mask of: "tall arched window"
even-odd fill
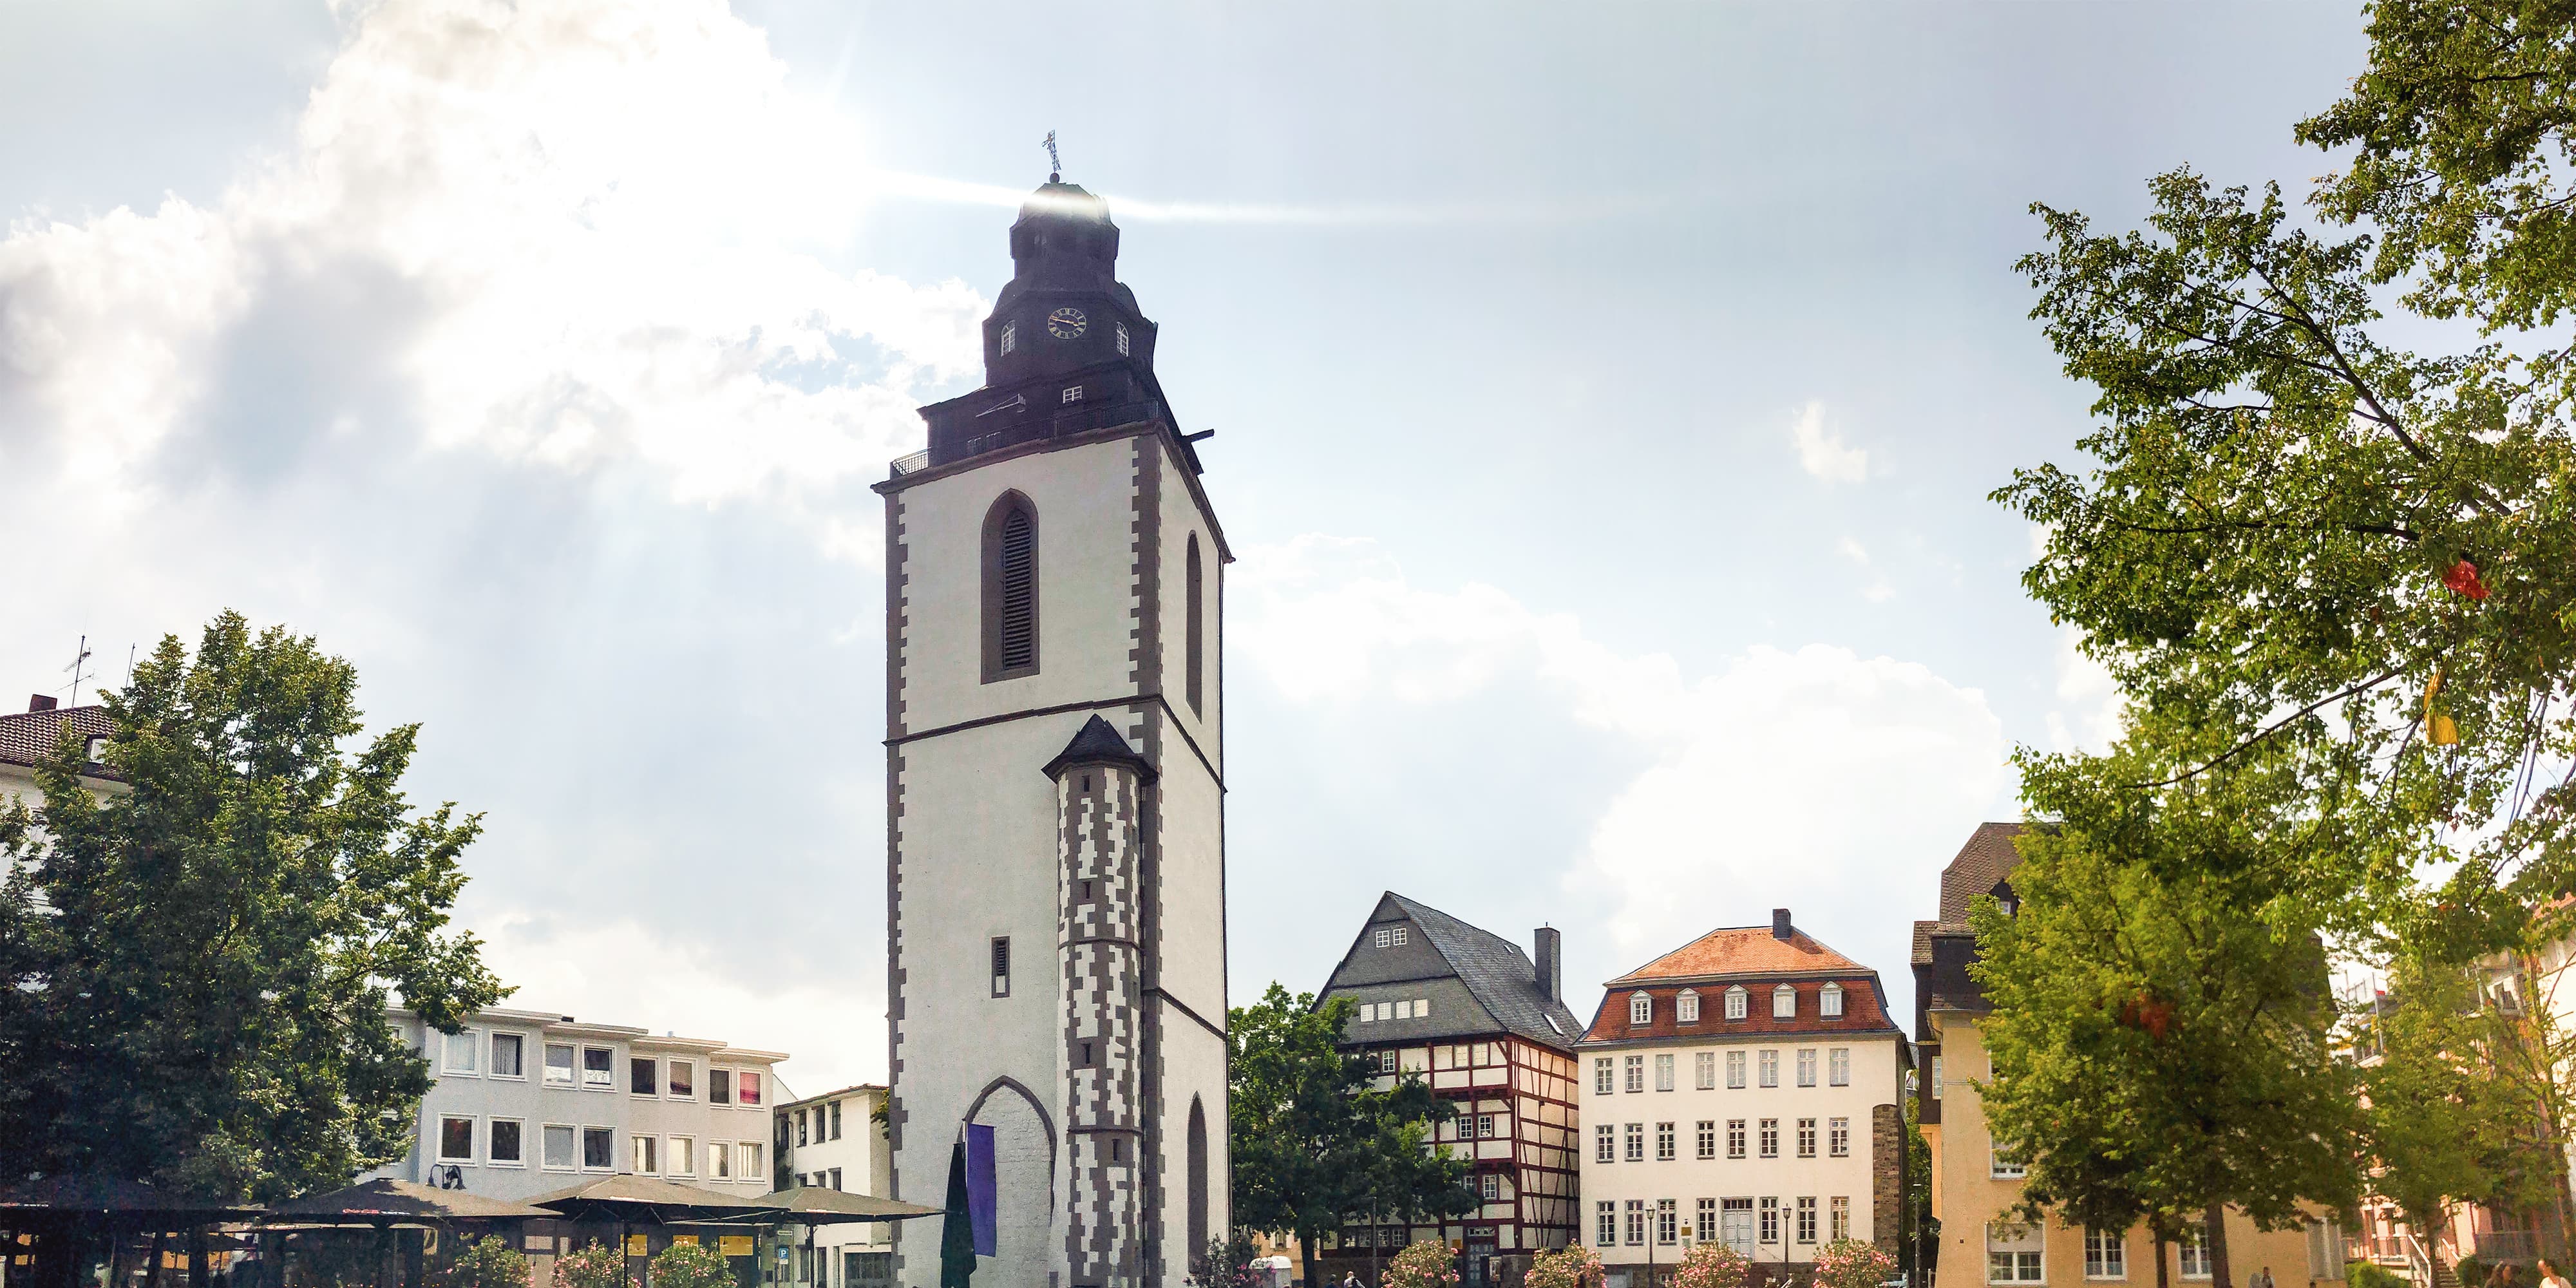
[[[1193,532],[1188,539],[1186,554],[1185,632],[1186,648],[1186,696],[1194,714],[1202,712],[1203,636],[1203,579],[1200,543]]]
[[[990,682],[1035,674],[1039,668],[1039,604],[1038,527],[1034,506],[1021,493],[1009,492],[998,498],[988,513],[983,532],[983,679]]]
[[[1207,1123],[1203,1105],[1194,1094],[1187,1121],[1186,1142],[1187,1230],[1190,1248],[1203,1250],[1209,1242],[1209,1169]]]

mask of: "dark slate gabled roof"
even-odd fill
[[[1384,894],[1368,920],[1372,924],[1401,917],[1412,922],[1497,1029],[1570,1053],[1584,1024],[1559,1000],[1546,998],[1538,983],[1532,960],[1519,945],[1419,902],[1389,891]],[[1364,927],[1353,951],[1369,932]],[[1326,996],[1335,990],[1336,983],[1327,983]],[[1445,1022],[1434,1021],[1444,1031],[1452,1027]],[[1335,981],[1345,972],[1337,966]]]
[[[1093,714],[1063,750],[1042,769],[1049,778],[1057,777],[1063,767],[1078,763],[1123,763],[1133,766],[1149,779],[1155,776],[1154,768],[1142,755],[1133,750],[1102,716]]]

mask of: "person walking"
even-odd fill
[[[2538,1261],[2536,1267],[2539,1279],[2537,1288],[2574,1288],[2552,1260],[2544,1258]]]

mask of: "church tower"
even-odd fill
[[[942,1204],[954,1145],[968,1124],[992,1127],[997,1191],[995,1243],[977,1282],[1057,1288],[1175,1288],[1227,1217],[1221,584],[1229,552],[1200,480],[1200,463],[1153,376],[1156,329],[1114,274],[1120,236],[1104,201],[1053,176],[1024,205],[1008,236],[1015,272],[984,324],[985,386],[923,410],[930,441],[877,486],[886,504],[890,1125],[897,1196]],[[898,1239],[898,1282],[935,1286],[940,1270],[938,1223],[921,1221]]]

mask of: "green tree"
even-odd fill
[[[1370,1086],[1377,1073],[1371,1063],[1338,1047],[1353,1007],[1346,998],[1317,1005],[1312,994],[1292,995],[1275,981],[1257,1004],[1229,1011],[1231,1203],[1234,1221],[1243,1228],[1292,1233],[1302,1242],[1306,1283],[1318,1283],[1321,1236],[1371,1209],[1405,1215],[1464,1211],[1468,1163],[1424,1147],[1428,1128],[1453,1112],[1414,1076],[1384,1091]]]
[[[255,634],[229,611],[207,626],[194,655],[166,637],[124,690],[103,697],[114,728],[105,761],[131,789],[94,798],[78,774],[84,754],[68,740],[36,770],[44,807],[0,816],[0,839],[16,867],[0,898],[0,1061],[13,1071],[0,1106],[0,1173],[96,1172],[227,1198],[263,1199],[337,1185],[406,1154],[429,1076],[425,1060],[399,1042],[384,1013],[396,996],[444,1031],[503,994],[481,963],[476,938],[446,929],[463,878],[456,856],[479,830],[479,817],[411,809],[399,786],[416,744],[417,726],[401,725],[352,750],[360,729],[354,668],[279,628]]]
[[[465,1241],[465,1246],[437,1277],[440,1288],[530,1288],[531,1268],[526,1258],[499,1236],[486,1235],[482,1239]]]
[[[1983,958],[1974,969],[1994,1010],[1979,1026],[1993,1066],[1979,1090],[1996,1145],[2028,1169],[2016,1217],[2122,1230],[2144,1219],[2162,1242],[2194,1216],[2207,1220],[2218,1288],[2229,1284],[2222,1211],[2241,1209],[2262,1229],[2302,1223],[2301,1200],[2348,1211],[2357,1200],[2359,1136],[2351,1067],[2334,1052],[2336,1018],[2321,945],[2298,900],[2265,897],[2259,882],[2217,874],[2261,869],[2243,851],[2261,844],[2262,811],[2235,793],[2179,794],[2150,811],[2136,794],[2096,793],[2083,775],[2069,796],[2036,758],[2025,757],[2026,786],[2036,806],[2067,809],[2054,826],[2025,831],[2011,884],[2017,907],[1982,897],[1971,913]],[[2135,736],[2108,760],[2112,773],[2154,773]]]
[[[734,1280],[727,1260],[716,1247],[703,1243],[679,1243],[675,1242],[651,1259],[649,1280],[657,1288],[732,1288]]]

